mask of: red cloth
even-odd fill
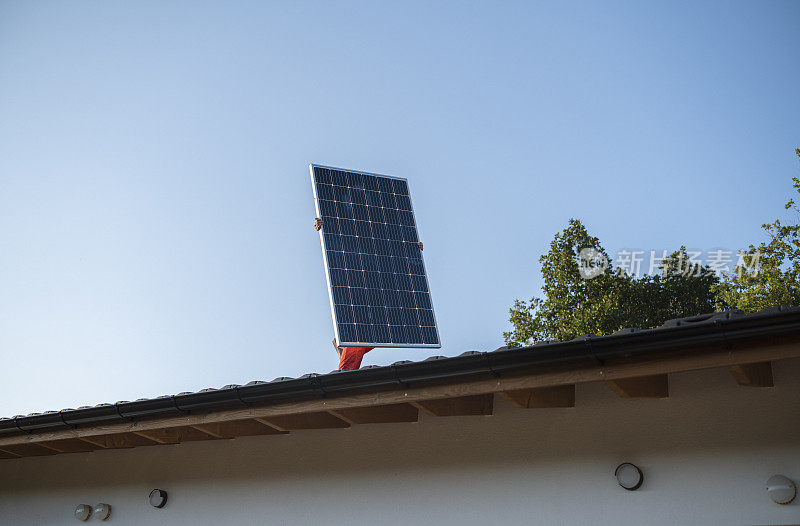
[[[356,370],[360,368],[363,357],[366,353],[374,348],[369,347],[342,347],[339,365],[339,370]]]

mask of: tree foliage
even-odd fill
[[[714,291],[717,296],[716,308],[720,310],[731,309],[740,309],[746,312],[755,312],[767,307],[781,305],[800,305],[800,224],[784,224],[778,219],[773,222],[761,226],[769,236],[769,241],[750,246],[741,256],[733,272],[724,274],[720,283],[714,286]],[[800,216],[800,210],[793,198],[785,204],[785,209],[791,211],[797,220]],[[794,191],[800,194],[800,181],[796,176],[793,180]],[[800,158],[800,149],[796,149],[795,153]]]
[[[671,318],[689,316],[713,310],[714,298],[710,288],[718,281],[715,274],[706,267],[691,264],[683,246],[661,262],[661,274],[636,277],[614,268],[608,255],[596,237],[590,235],[583,224],[577,219],[570,219],[568,226],[553,239],[548,252],[541,257],[544,298],[533,297],[530,301],[516,300],[510,311],[513,330],[503,334],[508,345],[523,345],[545,340],[565,341],[586,334],[604,335],[629,327],[651,327]],[[596,276],[587,280],[581,274],[578,255],[586,248],[591,248],[608,262]]]
[[[762,225],[770,239],[743,252],[733,272],[718,276],[709,266],[701,267],[690,262],[684,246],[662,261],[659,274],[636,277],[614,268],[610,259],[597,238],[590,234],[578,219],[570,219],[568,226],[554,237],[549,251],[540,258],[543,281],[543,297],[533,297],[528,301],[516,299],[510,311],[511,331],[503,333],[507,345],[524,345],[546,340],[566,341],[585,334],[606,335],[628,327],[648,328],[657,326],[669,319],[691,316],[717,310],[740,309],[746,312],[754,312],[775,305],[800,305],[800,224],[784,224],[779,220]],[[592,248],[597,259],[608,262],[591,280],[582,276],[579,255],[586,248]],[[800,220],[800,209],[793,198],[784,206]],[[800,194],[800,179],[794,178],[794,190]],[[800,148],[794,151],[800,158]]]

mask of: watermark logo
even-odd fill
[[[665,277],[671,274],[697,278],[705,274],[713,274],[718,275],[736,273],[740,279],[744,273],[758,275],[760,268],[760,260],[762,255],[760,251],[737,251],[717,249],[708,251],[690,250],[673,255],[665,249],[648,251],[642,250],[619,250],[616,256],[616,266],[614,273],[620,276],[640,277],[659,274]],[[608,258],[598,249],[591,247],[580,249],[577,261],[581,277],[588,280],[600,276],[611,266]]]
[[[580,250],[578,257],[579,268],[579,272],[582,278],[587,280],[592,279],[604,273],[605,269],[609,267],[609,260],[602,252],[594,248],[588,247]]]

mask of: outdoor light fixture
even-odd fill
[[[150,492],[149,497],[149,501],[152,506],[156,508],[163,508],[167,501],[167,492],[163,490],[159,489],[155,489]]]
[[[782,475],[774,475],[767,480],[766,485],[767,491],[769,496],[775,503],[783,505],[791,503],[795,498],[797,494],[797,488],[794,482],[790,479]]]
[[[643,482],[643,475],[640,469],[635,465],[631,463],[622,463],[615,469],[615,476],[620,486],[625,489],[631,491],[639,489]]]
[[[98,503],[94,508],[93,512],[93,516],[98,518],[100,520],[106,520],[110,516],[111,510],[111,505],[104,503]]]
[[[74,513],[76,520],[84,521],[88,520],[92,512],[92,506],[85,504],[80,504],[75,508]]]

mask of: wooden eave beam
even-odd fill
[[[417,401],[412,404],[426,412],[434,416],[465,416],[492,415],[493,411],[493,394],[482,394],[476,395]]]
[[[188,441],[209,440],[220,438],[200,430],[192,426],[184,426],[180,427],[175,427],[158,429],[134,431],[133,433],[143,437],[157,442],[161,444],[175,444]]]
[[[6,450],[0,449],[0,459],[7,459],[20,458],[22,455],[18,453],[15,453],[9,450],[8,451]]]
[[[298,416],[313,413],[418,402],[424,402],[469,396],[486,395],[501,392],[600,381],[613,381],[686,371],[755,363],[800,357],[800,337],[793,336],[754,341],[750,343],[734,343],[730,348],[719,345],[637,356],[617,361],[608,360],[602,365],[592,362],[542,366],[517,376],[488,377],[459,382],[417,386],[410,388],[353,394],[279,403],[235,409],[115,423],[94,426],[0,437],[0,450],[5,450],[13,446],[73,438],[105,444],[108,436],[131,436],[135,432],[253,419],[262,419],[269,423],[277,417]],[[143,443],[115,446],[128,447],[157,443],[139,436]],[[350,424],[340,419],[344,427]]]
[[[134,434],[162,445],[167,444],[175,444],[180,443],[180,438],[177,432],[173,432],[174,428],[166,428],[164,429],[158,429],[142,431],[133,431]]]
[[[218,439],[234,438],[235,437],[223,435],[219,430],[214,428],[214,424],[207,424],[206,426],[198,425],[188,426],[195,430],[205,434],[207,436]]]
[[[46,447],[39,443],[24,443],[22,444],[12,444],[2,446],[2,451],[20,457],[38,456],[53,455],[58,453],[52,449]]]
[[[772,387],[774,386],[771,362],[767,361],[765,362],[733,365],[729,366],[730,372],[739,385],[754,387]]]
[[[351,424],[391,423],[404,422],[417,422],[419,409],[410,404],[393,404],[373,407],[349,408],[328,411],[333,415]]]
[[[258,418],[257,420],[280,431],[345,428],[350,427],[350,423],[326,411],[318,412],[294,414],[264,418]]]
[[[116,449],[131,448],[141,446],[150,446],[160,444],[156,441],[133,433],[116,433],[101,435],[81,436],[77,439],[103,449]]]
[[[288,434],[288,432],[278,430],[271,426],[255,420],[243,420],[239,421],[212,423],[191,426],[216,438],[232,438],[245,436],[272,435]]]
[[[621,397],[626,398],[664,398],[668,397],[668,378],[666,374],[628,378],[622,378],[614,380],[607,380],[606,383],[611,389]]]
[[[79,439],[64,439],[50,442],[41,442],[39,444],[58,453],[68,453],[91,452],[102,448],[98,446]]]
[[[518,390],[504,391],[499,394],[518,408],[563,408],[575,406],[575,384]]]

